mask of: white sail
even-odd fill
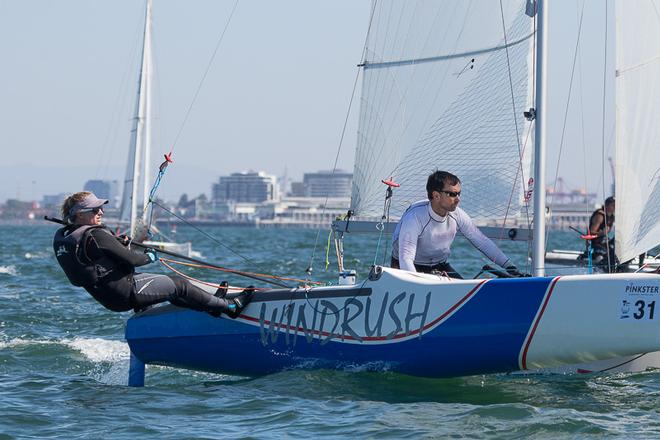
[[[620,261],[626,261],[660,244],[660,124],[657,119],[660,113],[660,4],[651,0],[638,0],[632,8],[629,1],[616,0],[617,29],[616,60],[617,73],[616,84],[617,118],[616,181],[616,252]]]
[[[140,69],[135,109],[131,131],[126,173],[124,183],[120,214],[120,223],[125,224],[130,224],[129,232],[131,236],[135,235],[139,217],[144,224],[147,213],[144,209],[142,215],[138,211],[139,207],[147,206],[149,186],[149,171],[151,135],[151,98],[152,56],[151,33],[152,13],[151,0],[147,0],[146,5],[145,22],[141,65]]]
[[[351,209],[360,217],[381,217],[385,189],[380,180],[391,177],[402,186],[394,191],[391,216],[399,216],[414,201],[426,198],[425,185],[427,176],[436,169],[449,171],[461,177],[463,185],[462,207],[473,217],[491,219],[517,215],[523,201],[523,183],[529,179],[533,149],[533,134],[522,113],[532,106],[533,87],[532,80],[534,33],[533,7],[524,0],[493,2],[444,1],[434,0],[411,2],[400,0],[376,1],[365,56],[363,85]]]

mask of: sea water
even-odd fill
[[[0,226],[4,244],[0,249],[0,439],[23,438],[173,438],[504,438],[639,438],[660,437],[660,373],[573,375],[494,375],[441,379],[422,379],[397,374],[360,371],[289,371],[258,378],[235,377],[148,365],[145,388],[127,388],[129,350],[123,338],[125,323],[131,313],[113,313],[102,308],[83,290],[69,285],[54,258],[51,247],[55,225],[28,226]],[[314,279],[337,283],[337,268],[330,249],[331,264],[325,272],[327,231],[206,227],[202,230],[216,241],[190,227],[179,227],[175,238],[180,241],[190,240],[206,259],[228,267],[303,278],[311,261]],[[375,235],[350,235],[346,241],[346,269],[356,269],[358,280],[366,275],[371,264],[387,259],[388,237]],[[451,257],[452,265],[467,277],[473,277],[486,262],[476,250],[462,240],[456,240]],[[500,245],[522,270],[526,267],[527,244],[505,242]],[[571,233],[552,233],[549,247],[580,248],[579,240]],[[225,278],[221,272],[190,270],[192,276],[216,282]],[[229,278],[232,285],[250,284],[244,280]]]

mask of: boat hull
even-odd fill
[[[660,318],[654,311],[656,299],[660,300],[660,275],[627,274],[480,280],[458,280],[379,267],[368,279],[357,285],[258,292],[239,319],[218,318],[202,313],[170,306],[157,307],[134,316],[127,323],[126,338],[134,356],[145,363],[248,376],[263,375],[287,369],[311,369],[318,368],[393,371],[422,377],[446,377],[559,367],[660,350]]]

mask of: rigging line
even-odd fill
[[[183,272],[176,269],[166,262],[171,262],[171,260],[164,259],[160,259],[161,264],[162,264],[170,270],[176,274],[189,280],[194,281],[201,284],[216,288],[220,288],[221,286],[220,284],[208,282],[195,278]],[[227,290],[240,291],[246,288],[235,286],[227,286]],[[259,291],[264,291],[273,290],[270,288],[254,288],[254,290]]]
[[[202,230],[196,226],[159,203],[157,200],[150,200],[153,204],[159,207],[165,211],[183,222],[187,225],[193,228],[205,236],[234,254],[251,264],[256,264],[255,262],[239,253],[227,245],[223,243],[211,235]]]
[[[574,54],[572,67],[568,90],[568,94],[566,102],[565,111],[560,141],[555,175],[553,189],[548,206],[552,206],[554,199],[554,195],[556,192],[560,162],[564,144],[567,121],[572,92],[574,77],[580,45],[581,33],[585,3],[583,1],[579,22]],[[549,236],[550,229],[546,227],[545,236],[546,244]]]
[[[581,130],[581,134],[583,158],[584,190],[585,188],[585,193],[588,187],[587,158],[587,151],[585,133],[584,102],[583,92],[584,88],[583,73],[581,61],[581,58],[577,60],[579,64],[578,69],[580,73],[579,79],[580,81],[580,108]],[[588,215],[590,210],[589,203],[589,198],[585,197],[585,208],[584,212]],[[584,0],[583,7],[584,9],[584,3],[586,3],[586,0]]]
[[[333,166],[332,175],[334,175],[337,169],[337,166],[347,127],[358,82],[360,75],[361,69],[358,67],[356,74],[351,95],[340,138],[335,159]],[[311,276],[311,272],[316,253],[322,227],[317,228],[317,234],[307,270],[306,270],[308,277]],[[375,0],[372,9],[370,16],[369,23],[362,52],[362,61],[365,61],[367,46],[367,41],[373,18],[377,0]],[[321,219],[326,212],[329,196],[327,192],[322,210]]]
[[[183,131],[185,125],[188,119],[192,109],[197,99],[206,78],[210,70],[216,55],[223,40],[226,32],[239,3],[239,0],[236,0],[215,47],[214,51],[208,63],[205,71],[200,81],[185,115],[180,127],[172,145],[171,152],[173,151]]]
[[[604,41],[603,45],[604,49],[603,72],[603,85],[602,108],[601,135],[602,144],[601,147],[601,167],[603,199],[605,199],[605,181],[604,177],[605,173],[605,121],[606,99],[607,60],[608,36],[608,26],[609,12],[607,2],[605,2]],[[608,272],[611,272],[612,262],[609,250],[610,246],[609,232],[605,236],[607,254]],[[603,210],[605,227],[606,233],[607,231],[608,215],[603,202]]]
[[[274,279],[282,281],[295,281],[300,283],[304,283],[307,281],[302,279],[287,277],[283,277],[274,275],[243,271],[206,264],[182,261],[165,258],[160,257],[161,262],[163,261],[194,268],[206,269],[226,272],[243,274],[248,275],[252,275],[264,278]],[[325,283],[319,282],[312,282],[311,284],[322,285]]]
[[[520,143],[520,136],[517,118],[517,110],[515,104],[515,95],[512,76],[506,25],[503,8],[502,0],[500,0],[500,8],[503,34],[505,51],[507,63],[507,70],[510,90],[513,118],[516,134],[516,139],[519,159],[518,163],[519,165],[516,170],[516,181],[519,173],[521,174],[522,186],[524,190],[524,171],[522,168],[523,154]],[[513,184],[502,227],[504,228],[512,202],[516,184],[515,179]],[[504,233],[502,228],[502,238]]]

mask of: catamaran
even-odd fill
[[[547,55],[549,0],[503,0],[499,2],[468,2],[457,0],[411,2],[386,0],[374,1],[361,69],[363,84],[350,216],[333,224],[340,274],[339,285],[318,287],[303,286],[259,291],[238,320],[225,319],[168,305],[138,313],[128,320],[125,336],[131,351],[130,385],[143,385],[145,363],[248,376],[268,374],[286,369],[356,368],[428,377],[444,377],[557,368],[575,372],[602,370],[626,365],[644,368],[654,361],[646,353],[660,350],[660,317],[654,308],[660,303],[660,275],[641,273],[545,276],[545,174],[547,126]],[[456,280],[440,275],[413,273],[375,264],[366,278],[358,279],[343,265],[343,240],[348,233],[369,230],[385,233],[411,203],[422,198],[426,177],[437,168],[450,170],[463,179],[464,209],[474,218],[500,219],[499,224],[485,231],[491,237],[532,242],[532,277]],[[660,243],[660,128],[654,119],[660,108],[660,88],[653,86],[660,75],[660,23],[652,1],[638,1],[633,8],[622,0],[617,0],[617,210],[640,214],[617,222],[617,251],[622,262]],[[521,212],[529,216],[531,229],[511,226],[506,222]],[[383,181],[401,183],[400,188],[384,187]],[[202,286],[213,292],[216,286]]]

